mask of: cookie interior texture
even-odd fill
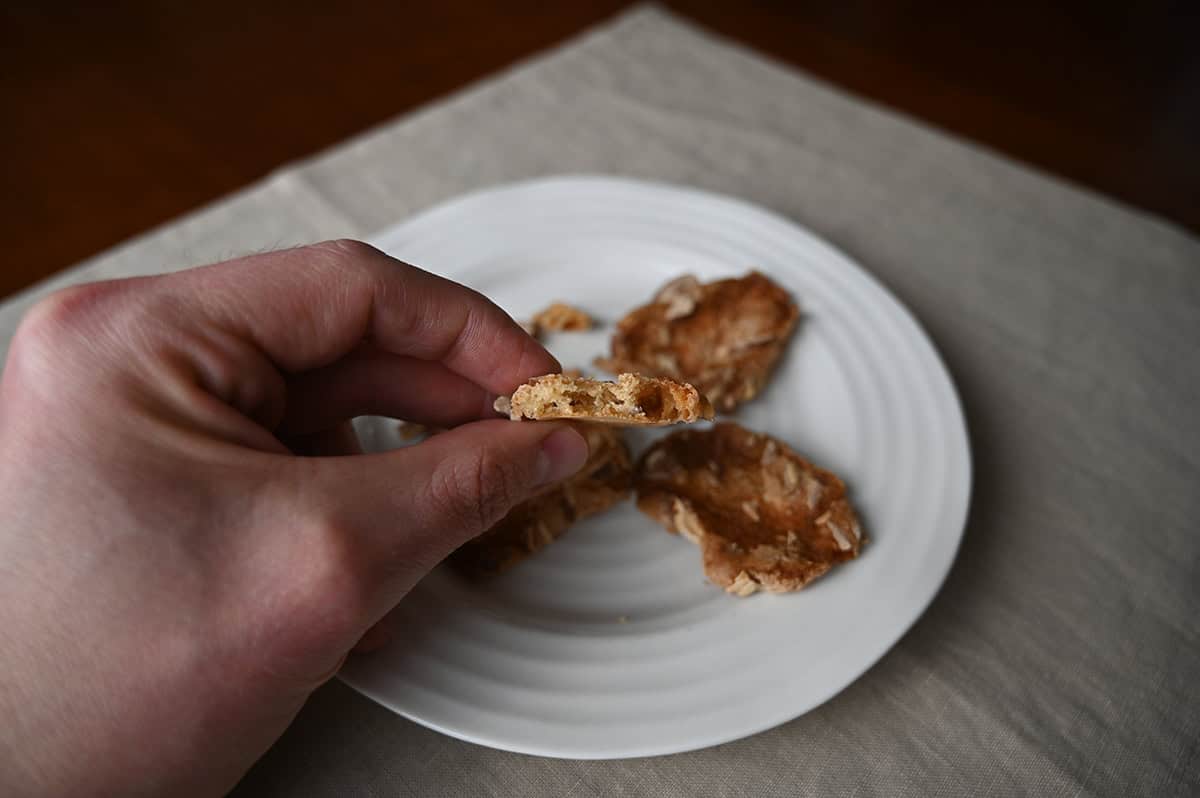
[[[650,303],[634,310],[619,321],[611,342],[611,357],[597,359],[597,365],[611,372],[634,372],[685,381],[697,387],[719,410],[728,411],[761,392],[798,321],[799,310],[786,291],[760,272],[752,272],[742,277],[702,283],[689,274],[665,285]]]
[[[647,377],[628,373],[619,375],[616,381],[605,381],[559,374],[544,375],[533,379],[518,388],[507,402],[497,402],[497,411],[508,413],[513,420],[525,419],[536,420],[572,419],[611,424],[649,426],[692,422],[713,417],[713,408],[704,396],[693,386],[666,379]]]
[[[651,445],[639,461],[635,478],[638,508],[670,531],[678,533],[701,546],[704,571],[709,579],[733,594],[745,596],[761,589],[775,593],[798,590],[840,562],[857,557],[864,539],[860,523],[848,500],[843,482],[830,472],[814,466],[778,440],[731,423],[721,423],[708,430],[687,429],[676,432]]]
[[[583,468],[573,477],[518,505],[491,529],[460,547],[449,559],[450,564],[467,575],[483,576],[504,571],[561,537],[574,522],[607,509],[630,495],[632,480],[632,464],[628,450],[616,428],[585,424],[576,427],[589,442],[589,457]]]

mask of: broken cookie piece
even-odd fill
[[[607,509],[630,495],[632,468],[629,453],[616,428],[581,424],[576,427],[589,444],[589,457],[582,469],[574,476],[515,507],[506,517],[486,532],[460,547],[450,558],[451,564],[468,575],[486,575],[506,570],[563,535],[574,522]]]
[[[576,307],[560,302],[556,302],[534,315],[530,323],[535,331],[534,335],[543,331],[584,331],[590,329],[593,325],[593,320],[586,312]]]
[[[428,426],[415,422],[401,420],[397,424],[397,432],[401,441],[412,441],[440,434],[446,430],[444,428]]]
[[[746,596],[758,591],[787,592],[800,589],[838,563],[857,557],[865,539],[858,519],[847,498],[844,483],[833,474],[809,463],[780,441],[732,423],[720,423],[707,430],[684,429],[653,443],[638,462],[635,478],[638,508],[671,532],[680,534],[701,547],[704,572],[709,580],[735,595]]]
[[[598,366],[614,373],[628,371],[675,379],[695,385],[720,410],[729,411],[760,393],[798,321],[799,309],[784,289],[759,272],[752,272],[743,277],[704,283],[687,274],[662,287],[651,303],[636,309],[619,321],[611,342],[611,357],[597,359]]]
[[[562,374],[549,374],[534,378],[518,388],[511,397],[499,397],[494,408],[514,420],[543,420],[566,419],[631,426],[661,426],[713,418],[712,404],[693,386],[671,380],[626,373],[619,375],[615,382],[598,380]]]

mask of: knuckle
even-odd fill
[[[372,297],[386,297],[396,290],[399,282],[397,270],[402,264],[371,245],[354,239],[336,239],[312,245],[306,249],[316,255],[315,264],[318,268],[326,270],[333,284],[341,285],[347,292],[363,291]]]
[[[458,460],[437,471],[431,484],[435,507],[445,522],[469,529],[477,533],[489,528],[502,518],[521,498],[521,474],[515,464],[489,447],[485,447],[472,456]]]
[[[280,681],[309,687],[323,680],[330,663],[330,653],[349,649],[372,618],[362,566],[363,559],[356,551],[354,528],[326,510],[313,510],[278,531],[284,548],[272,550],[272,560],[279,578],[254,577],[262,598],[250,605],[240,605],[240,611],[248,616],[255,631],[255,645],[241,652],[250,674],[259,676],[265,685],[277,685]]]
[[[326,515],[310,519],[300,537],[301,561],[298,566],[301,572],[297,581],[296,606],[291,609],[300,615],[318,636],[338,636],[361,625],[369,613],[366,565],[356,543],[357,536],[351,525],[336,517]]]
[[[476,533],[484,530],[482,518],[477,502],[474,498],[474,488],[469,487],[470,479],[464,479],[464,469],[458,466],[447,465],[434,470],[431,476],[429,486],[429,498],[434,521],[439,524],[464,528]]]
[[[30,384],[56,380],[68,365],[89,358],[89,353],[96,350],[106,328],[95,321],[101,314],[109,315],[112,311],[108,299],[112,292],[110,284],[94,283],[75,286],[57,291],[40,300],[26,313],[12,339],[9,362],[10,367],[21,372],[23,382]]]
[[[477,497],[477,511],[481,528],[486,529],[502,518],[513,507],[515,492],[515,475],[511,466],[497,456],[491,448],[483,448],[467,467],[467,476]]]
[[[360,270],[364,268],[371,269],[379,260],[382,252],[370,244],[354,239],[345,238],[326,241],[311,245],[310,250],[321,255],[330,263],[338,268]]]
[[[17,333],[23,337],[40,340],[53,339],[76,335],[84,323],[112,291],[106,283],[91,283],[60,289],[38,301],[24,317]]]

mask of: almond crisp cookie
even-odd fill
[[[585,437],[589,446],[589,457],[583,468],[574,476],[515,507],[507,516],[485,533],[460,547],[449,559],[455,567],[470,575],[483,575],[503,571],[549,544],[566,532],[573,522],[604,510],[629,496],[632,480],[632,467],[629,452],[615,427],[581,424],[576,427]]]
[[[509,415],[512,420],[544,420],[567,419],[628,426],[660,426],[712,418],[714,414],[711,404],[693,386],[675,381],[632,374],[621,374],[615,382],[592,379],[563,373],[536,377],[519,387],[510,397],[499,397],[494,405],[497,412]]]
[[[704,393],[720,411],[729,411],[760,393],[796,324],[800,311],[784,289],[759,272],[751,272],[744,277],[725,279],[703,284],[689,274],[666,284],[649,304],[636,309],[619,321],[611,342],[611,357],[597,359],[596,365],[610,372],[629,371],[686,381]]]
[[[720,423],[708,430],[686,429],[670,434],[649,447],[638,462],[635,480],[638,508],[671,532],[679,533],[702,548],[703,568],[708,579],[737,596],[747,596],[760,589],[772,592],[788,592],[800,589],[838,563],[857,557],[865,538],[840,478],[811,464],[778,440],[731,423]]]

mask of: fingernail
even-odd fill
[[[562,427],[549,435],[542,442],[537,462],[537,486],[563,480],[578,472],[587,460],[589,453],[587,443],[579,433],[570,427]]]

